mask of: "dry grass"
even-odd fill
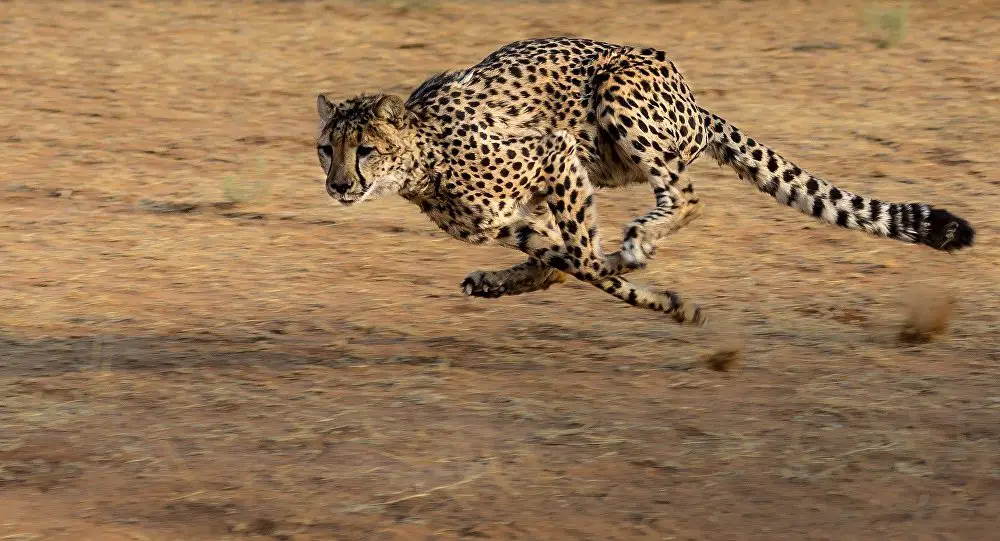
[[[997,247],[1000,160],[984,143],[998,140],[995,50],[1000,49],[996,2],[911,5],[907,39],[887,49],[868,41],[861,5],[771,0],[716,2],[384,2],[122,3],[116,8],[93,2],[3,3],[0,66],[0,144],[0,538],[61,540],[498,538],[503,539],[981,539],[1000,516]],[[489,301],[462,298],[457,285],[468,271],[518,262],[513,252],[462,245],[434,229],[415,209],[392,199],[353,209],[334,208],[323,193],[312,151],[314,93],[405,92],[432,72],[472,63],[504,41],[556,32],[659,46],[669,50],[704,104],[811,171],[886,200],[929,200],[967,217],[978,229],[976,249],[951,256],[822,227],[754,193],[731,174],[704,162],[693,169],[706,213],[675,236],[638,280],[679,291],[728,325],[702,330],[679,327],[570,281],[533,295]],[[647,190],[599,194],[606,235],[651,204]],[[901,324],[937,340],[900,342]],[[923,285],[952,295],[955,307],[919,293]]]

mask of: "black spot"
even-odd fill
[[[530,238],[534,233],[533,229],[529,226],[522,226],[517,230],[516,235],[516,242],[519,249],[524,250]]]
[[[846,210],[838,210],[836,222],[838,226],[844,227],[848,227],[848,220],[849,214]]]
[[[818,191],[819,187],[819,183],[814,177],[810,177],[806,183],[807,193],[809,196],[814,195]]]
[[[777,171],[778,167],[778,163],[774,155],[771,155],[767,165],[768,170],[773,173]]]
[[[722,148],[722,161],[726,163],[732,163],[736,162],[736,155],[735,151],[731,148],[727,146]]]
[[[831,202],[839,201],[842,197],[842,193],[837,187],[832,187],[829,193],[829,198]]]
[[[825,202],[821,199],[818,198],[814,200],[812,211],[812,216],[817,217],[817,218],[821,217],[825,208]]]
[[[628,304],[635,306],[639,303],[637,297],[636,292],[634,289],[630,289],[629,293],[626,299],[625,299]]]
[[[561,271],[566,271],[571,267],[565,258],[560,256],[556,256],[549,259],[549,265]]]

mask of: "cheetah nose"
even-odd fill
[[[349,184],[339,184],[331,182],[327,185],[329,190],[338,194],[342,195],[346,193],[349,187]]]
[[[327,191],[331,194],[335,193],[341,195],[345,194],[350,187],[351,183],[346,179],[342,178],[338,181],[335,175],[331,175],[327,180]]]

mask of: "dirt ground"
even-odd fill
[[[425,2],[0,2],[0,540],[373,539],[981,540],[1000,539],[1000,295],[997,291],[1000,111],[1000,2],[914,2],[903,42],[878,47],[864,18],[866,4],[787,0],[676,2]],[[706,160],[693,170],[707,213],[664,246],[639,282],[673,287],[704,306],[713,326],[686,329],[577,283],[501,300],[464,299],[457,286],[467,272],[519,262],[513,251],[469,246],[448,238],[405,202],[391,198],[345,210],[326,197],[313,147],[316,92],[340,98],[371,89],[405,94],[433,72],[471,64],[514,38],[566,34],[666,48],[704,104],[802,166],[845,187],[888,200],[933,202],[961,214],[978,228],[975,248],[952,255],[827,227],[773,202]],[[605,234],[613,241],[624,221],[652,204],[648,189],[599,194]],[[955,301],[949,331],[927,344],[901,342],[897,335],[910,312],[935,317],[950,297]],[[697,360],[731,344],[742,345],[743,361],[727,373],[698,367]]]

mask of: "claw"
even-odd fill
[[[464,295],[487,298],[495,298],[501,296],[506,292],[506,288],[502,285],[491,285],[487,280],[487,276],[483,271],[478,271],[468,275],[462,283],[461,287]]]

